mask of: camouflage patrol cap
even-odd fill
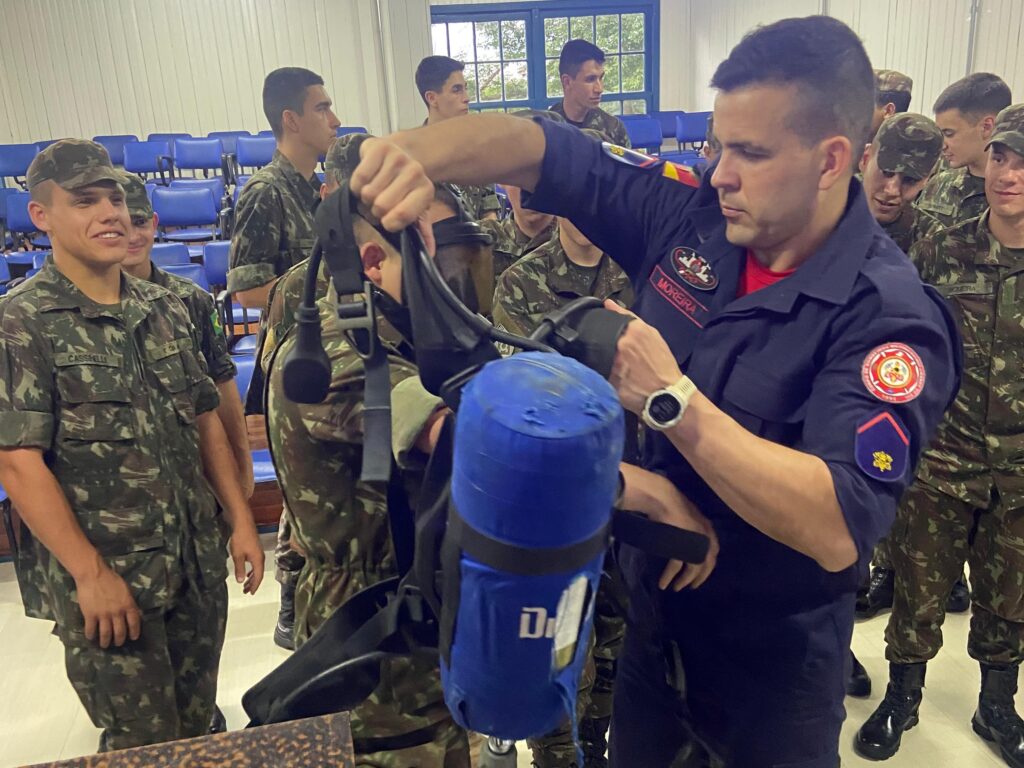
[[[340,184],[348,180],[360,162],[360,145],[367,139],[372,137],[368,134],[354,133],[341,136],[334,140],[326,154],[325,163],[325,171],[327,175]]]
[[[899,92],[912,93],[913,80],[908,76],[895,70],[881,69],[874,70],[876,92]]]
[[[1006,146],[1017,154],[1024,156],[1024,103],[1008,106],[999,112],[996,117],[992,136],[988,140],[986,148],[995,142]]]
[[[150,219],[155,215],[150,199],[147,194],[144,181],[137,175],[126,172],[121,172],[121,184],[125,192],[125,200],[129,215],[133,219],[139,218]]]
[[[27,171],[26,180],[30,191],[45,181],[53,181],[64,190],[74,190],[102,181],[122,182],[120,174],[113,166],[107,150],[98,143],[81,139],[63,139],[47,147],[34,158]]]
[[[882,170],[891,173],[900,173],[913,179],[924,179],[930,175],[941,153],[943,142],[943,137],[937,125],[930,119],[920,114],[904,113],[889,117],[882,123],[874,140],[878,167]]]

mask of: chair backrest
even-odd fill
[[[674,138],[676,133],[676,116],[686,114],[681,110],[666,110],[652,113],[652,116],[658,120],[661,127],[663,138]]]
[[[24,177],[30,164],[39,151],[35,144],[6,144],[0,146],[0,178],[9,177]]]
[[[28,207],[30,200],[30,193],[22,191],[16,191],[7,196],[6,227],[10,232],[23,234],[32,233],[38,231],[29,216]]]
[[[214,241],[204,245],[203,260],[208,280],[211,286],[226,286],[226,278],[229,267],[229,261],[230,241]]]
[[[0,283],[5,283],[11,281],[11,276],[7,260],[0,253]]]
[[[93,141],[97,142],[106,148],[110,157],[112,162],[116,165],[124,165],[124,148],[127,143],[136,142],[140,141],[136,135],[101,135],[93,137]]]
[[[662,133],[660,124],[655,118],[648,116],[637,116],[637,118],[628,120],[624,122],[632,147],[636,149],[656,150],[660,149],[662,142]]]
[[[148,141],[142,142],[135,142],[125,143],[122,148],[124,169],[136,173],[157,173],[164,167],[165,162],[161,158],[170,157],[170,147],[167,141]]]
[[[676,138],[679,143],[702,143],[706,140],[708,118],[712,112],[692,112],[676,116]]]
[[[274,135],[272,130],[260,130],[255,136],[262,137],[273,137]]]
[[[188,264],[174,264],[161,267],[167,272],[192,281],[206,291],[210,291],[210,286],[207,280],[203,265],[190,263]]]
[[[255,367],[255,356],[241,355],[232,357],[237,370],[235,381],[243,403],[245,402],[247,391],[250,385],[253,375]]]
[[[248,137],[252,135],[249,131],[242,130],[236,131],[213,131],[206,134],[210,138],[219,138],[223,145],[224,152],[232,154],[236,152],[236,142],[238,137]]]
[[[22,190],[14,187],[0,187],[0,222],[6,221],[7,203],[7,198]],[[2,243],[0,243],[0,249],[2,249]]]
[[[272,159],[276,146],[276,140],[272,137],[256,136],[258,137],[238,137],[236,144],[236,153],[238,164],[243,167],[261,167],[267,165]]]
[[[197,178],[172,179],[168,187],[173,190],[192,189],[208,189],[213,193],[217,210],[221,210],[223,198],[225,194],[225,183],[223,177],[214,177],[209,179]]]
[[[173,153],[176,168],[194,170],[220,170],[224,149],[221,140],[217,138],[179,138],[174,140]]]
[[[48,147],[56,143],[59,139],[55,140],[45,140],[39,141],[34,143],[38,151],[41,152]]]
[[[168,143],[173,157],[174,143],[175,140],[181,138],[192,138],[192,134],[185,132],[171,132],[169,133],[152,133],[147,136],[147,141],[164,141]]]
[[[236,207],[239,197],[245,186],[251,177],[251,175],[245,174],[241,174],[236,176],[236,182],[233,194],[233,202]]]
[[[188,246],[184,243],[155,243],[151,253],[151,259],[153,263],[162,268],[171,265],[182,265],[191,264]]]
[[[159,227],[188,227],[217,224],[217,211],[213,193],[208,189],[172,189],[159,187],[154,190],[152,200],[154,210],[159,217]]]
[[[336,136],[339,137],[350,134],[367,134],[368,130],[364,127],[360,126],[339,126],[336,130]]]
[[[37,269],[41,269],[44,265],[47,259],[52,253],[52,251],[32,251],[32,268]]]

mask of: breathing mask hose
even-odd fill
[[[306,404],[315,404],[323,401],[328,392],[331,376],[330,362],[322,344],[320,315],[316,305],[316,285],[323,252],[319,239],[315,243],[307,266],[302,302],[296,313],[296,344],[288,354],[284,364],[282,381],[286,397],[294,402]]]

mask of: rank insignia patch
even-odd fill
[[[672,253],[672,264],[677,274],[687,283],[697,289],[707,291],[715,289],[719,282],[717,275],[713,272],[707,260],[691,248],[683,247],[676,247]]]
[[[862,365],[862,380],[868,392],[878,399],[890,403],[905,403],[914,400],[922,392],[926,378],[926,372],[920,356],[908,345],[893,342],[881,345],[869,352]]]
[[[906,471],[909,460],[909,441],[906,430],[895,415],[886,410],[877,414],[857,428],[855,440],[855,455],[857,464],[864,473],[875,479],[892,482],[900,480]]]
[[[618,146],[607,142],[602,142],[602,147],[605,154],[618,162],[642,169],[660,169],[662,176],[695,188],[700,186],[700,178],[690,167],[666,161],[657,156],[648,154],[635,150]]]

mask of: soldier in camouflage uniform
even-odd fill
[[[856,749],[869,757],[886,757],[898,750],[901,733],[917,721],[926,664],[940,649],[944,604],[966,558],[970,560],[974,605],[967,652],[981,664],[982,689],[973,724],[975,732],[996,743],[1009,766],[1024,766],[1024,723],[1013,708],[1019,667],[1024,655],[1024,352],[1024,104],[1017,104],[999,113],[989,144],[986,184],[990,208],[980,217],[929,236],[915,245],[910,254],[924,279],[944,294],[955,310],[964,344],[964,376],[958,397],[921,461],[916,481],[904,497],[895,526],[896,599],[885,637],[892,678],[884,700],[858,734]]]
[[[883,121],[894,115],[907,112],[911,101],[913,81],[909,76],[894,70],[875,69],[875,105],[870,132],[871,141],[876,136],[877,132]]]
[[[559,71],[564,94],[563,99],[549,108],[571,124],[580,129],[592,129],[607,136],[610,143],[625,147],[631,146],[625,126],[621,120],[600,108],[605,72],[604,64],[605,56],[602,50],[586,40],[569,40],[560,52]]]
[[[158,218],[146,193],[144,182],[136,175],[125,172],[121,183],[125,193],[125,201],[131,223],[128,235],[128,255],[121,265],[122,270],[135,277],[149,281],[168,289],[183,301],[198,336],[200,347],[209,375],[217,386],[220,402],[216,411],[225,429],[239,473],[240,484],[247,498],[251,496],[254,488],[252,460],[241,400],[234,380],[238,372],[227,348],[227,341],[212,296],[191,281],[166,272],[153,264],[150,257],[158,224]]]
[[[219,397],[207,374],[185,306],[166,288],[122,274],[129,220],[119,179],[104,148],[92,142],[64,139],[38,154],[27,172],[31,217],[53,244],[53,259],[34,278],[10,292],[0,307],[0,477],[27,528],[19,538],[17,563],[27,615],[52,620],[65,647],[66,672],[94,724],[102,729],[101,751],[203,735],[214,713],[218,666],[227,613],[225,545],[229,531],[236,578],[254,593],[263,574],[263,552],[241,489],[223,429],[213,412]]]
[[[979,216],[986,207],[984,173],[986,162],[985,145],[991,135],[996,114],[1012,102],[1010,90],[998,76],[986,73],[974,73],[952,84],[941,93],[934,106],[935,119],[944,137],[943,156],[950,169],[933,175],[915,203],[916,212],[914,241],[939,230]]]
[[[264,111],[278,143],[271,163],[252,174],[237,202],[226,288],[246,307],[265,310],[273,283],[292,266],[307,257],[315,240],[314,213],[319,200],[320,183],[315,171],[320,156],[327,152],[340,122],[331,109],[331,101],[319,76],[308,70],[290,67],[272,71],[265,79],[263,90]],[[281,606],[273,638],[280,647],[292,649],[294,580],[302,566],[302,556],[291,547],[290,522],[286,506],[280,520],[275,558],[277,580],[281,585]],[[252,378],[247,413],[258,413],[262,402],[263,378],[262,369],[258,369]],[[265,344],[266,323],[261,321],[258,349]]]

